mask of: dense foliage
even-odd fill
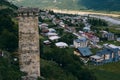
[[[83,5],[88,9],[99,10],[112,11],[120,11],[120,0],[81,0],[83,1],[79,0],[80,1],[79,4],[83,3],[81,4]],[[88,3],[89,3],[89,4],[88,5]]]
[[[17,26],[13,21],[13,19],[14,15],[13,10],[9,9],[4,9],[0,10],[1,15],[0,13],[0,49],[6,50],[9,51],[13,51],[17,48],[17,44],[18,42],[17,43],[18,39],[17,41],[18,36],[17,33],[18,35],[17,30]]]
[[[71,33],[67,33],[63,32],[66,34],[63,34],[61,38],[60,37],[59,41],[65,42],[70,45],[73,44],[73,40],[77,38],[76,36],[75,36]]]
[[[0,80],[20,80],[22,75],[22,71],[21,73],[19,70],[18,58],[17,61],[14,61],[14,59],[16,55],[17,54],[13,54],[14,52],[15,51],[16,51],[18,43],[18,34],[17,36],[18,32],[17,25],[15,21],[15,15],[17,14],[14,14],[14,11],[17,7],[9,3],[5,0],[0,0],[0,53],[1,55],[1,51],[4,55],[5,56],[1,56],[0,54]]]
[[[0,49],[9,51],[13,51],[17,49],[18,41],[17,43],[18,39],[17,41],[18,36],[17,25],[15,22],[15,17],[16,13],[15,15],[14,10],[18,8],[14,5],[8,2],[6,1],[8,0],[0,0],[0,8],[1,6],[0,11]]]
[[[93,26],[108,26],[108,23],[104,20],[96,18],[90,18],[88,19],[88,23],[89,23]]]
[[[19,71],[19,69],[18,62],[13,61],[11,57],[10,56],[8,57],[7,55],[7,58],[1,57],[0,58],[0,80],[20,80],[21,76],[23,73]]]
[[[73,54],[73,50],[70,49],[72,48],[60,49],[62,48],[57,48],[54,46],[49,46],[43,45],[41,42],[41,47],[40,47],[42,51],[41,53],[41,57],[44,59],[52,62],[52,65],[54,62],[54,66],[50,66],[50,65],[47,67],[46,68],[51,70],[51,69],[56,71],[56,67],[57,65],[59,71],[60,69],[62,70],[62,74],[65,74],[64,76],[66,76],[66,75],[69,77],[59,78],[59,76],[57,72],[56,75],[56,77],[53,77],[52,76],[55,76],[55,72],[54,71],[50,71],[50,73],[48,69],[48,71],[44,69],[45,67],[42,68],[41,71],[42,76],[46,76],[52,78],[52,79],[49,80],[96,80],[96,79],[93,73],[91,72],[93,71],[91,71],[86,68],[85,67],[78,57],[74,55]],[[52,72],[51,76],[50,76],[48,75]],[[61,75],[60,73],[60,76],[62,76],[64,75]],[[71,74],[71,78],[70,76]]]

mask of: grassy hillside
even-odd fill
[[[59,9],[63,9],[78,10],[87,10],[85,9],[89,10],[87,9],[93,10],[112,11],[120,11],[120,0],[8,0],[11,1],[16,4],[20,6],[27,6],[38,7],[47,9],[54,8]]]

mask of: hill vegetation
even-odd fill
[[[82,4],[83,5],[88,9],[98,10],[111,11],[120,11],[120,0],[83,0],[81,1],[79,0],[79,3],[77,4]]]
[[[105,11],[120,11],[120,1],[118,0],[8,0],[11,1],[19,6],[27,6],[38,7],[44,9],[42,8],[47,9],[52,9],[50,8],[57,9],[61,9],[76,10],[95,10],[100,11],[98,10]]]
[[[13,53],[17,50],[18,44],[17,44],[18,42],[18,37],[17,33],[18,35],[17,29],[18,31],[17,26],[17,25],[14,20],[15,20],[16,13],[15,15],[14,10],[16,10],[17,7],[12,4],[11,4],[4,0],[0,0],[0,54],[2,53],[5,55],[3,56],[0,55],[0,80],[19,80],[22,74],[23,73],[19,71],[19,66],[18,61],[14,61],[14,59],[16,55],[16,54]]]

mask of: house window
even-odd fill
[[[118,55],[120,56],[120,51],[118,51]]]
[[[110,55],[108,54],[106,54],[105,57],[106,61],[108,59],[110,59]]]

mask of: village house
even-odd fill
[[[107,40],[115,40],[115,35],[114,34],[109,32],[110,33],[105,33],[107,32],[103,33],[102,34],[102,38],[107,38]]]
[[[59,42],[55,43],[56,46],[60,48],[64,48],[68,47],[68,44],[64,42]]]
[[[88,40],[84,37],[82,37],[78,39],[75,39],[73,42],[74,47],[76,48],[80,47],[79,48],[87,47],[88,43]]]
[[[60,40],[60,37],[58,36],[51,36],[50,35],[49,40],[54,41],[58,41],[59,38]]]
[[[95,36],[93,32],[88,32],[90,33],[82,33],[81,35],[85,37],[91,41],[95,43],[99,42],[100,40],[100,38],[96,36]]]
[[[55,33],[48,32],[47,34],[46,32],[46,36],[50,37],[53,36],[57,36],[59,34]]]
[[[51,44],[52,43],[48,40],[46,40],[42,42],[47,45]]]
[[[85,63],[87,63],[89,61],[89,57],[93,54],[92,53],[88,47],[81,48],[79,47],[75,49],[74,54],[80,57],[81,60]]]
[[[44,23],[40,24],[39,25],[40,30],[44,29],[48,29],[48,24]]]
[[[65,25],[63,21],[62,20],[59,24],[60,26],[64,28],[65,26]]]
[[[113,47],[113,49],[117,48],[120,49],[120,46],[118,46],[111,44],[106,44],[108,43],[104,44],[103,45],[104,48],[108,48],[112,49]]]
[[[53,18],[52,23],[55,25],[59,24],[61,21],[60,19]]]
[[[116,48],[106,48],[96,53],[96,55],[91,56],[90,59],[93,64],[98,65],[111,62],[116,62],[120,60],[120,49]]]

